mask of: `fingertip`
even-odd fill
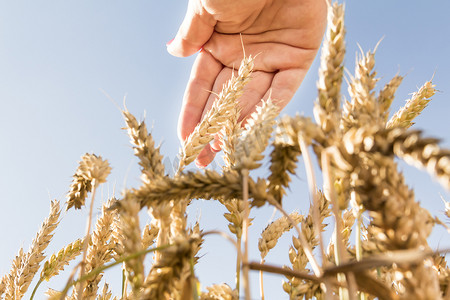
[[[204,168],[210,164],[214,159],[216,154],[212,150],[209,144],[205,146],[205,147],[200,153],[197,158],[196,162],[195,162],[197,167],[202,168]]]
[[[210,145],[211,151],[215,153],[217,153],[221,151],[222,147],[222,140],[220,136],[218,135],[216,135],[213,141]]]
[[[182,38],[177,37],[167,43],[167,45],[166,43],[168,53],[176,57],[186,57],[194,54],[200,50],[202,46],[203,45],[196,45],[191,43],[187,40],[183,40]]]

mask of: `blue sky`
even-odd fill
[[[139,170],[123,127],[124,123],[119,111],[101,90],[121,104],[126,94],[128,109],[139,118],[145,117],[156,141],[162,143],[162,151],[169,166],[178,153],[179,145],[176,135],[176,126],[181,101],[193,58],[174,58],[166,52],[166,42],[173,38],[184,15],[187,3],[171,1],[0,1],[0,139],[0,184],[2,209],[0,213],[0,274],[7,272],[13,257],[21,246],[27,249],[42,221],[48,214],[50,198],[63,201],[79,159],[85,152],[93,152],[109,160],[113,171],[98,198],[96,207],[114,191],[119,195],[124,186],[137,186]],[[371,49],[383,38],[376,55],[378,75],[381,79],[378,88],[396,74],[406,75],[393,105],[394,110],[403,105],[405,98],[433,76],[438,92],[426,110],[416,121],[415,127],[423,129],[426,135],[442,138],[445,146],[450,148],[450,58],[450,20],[448,16],[450,2],[443,0],[432,1],[370,1],[354,0],[346,2],[347,43],[346,67],[352,73],[358,42],[365,51]],[[205,243],[202,259],[198,267],[198,275],[204,286],[225,281],[233,286],[233,258],[228,255],[234,250],[222,238],[212,237]],[[450,195],[427,175],[401,163],[409,184],[415,189],[418,200],[434,214],[442,216],[443,207],[440,195],[450,201]],[[64,245],[84,234],[86,211],[71,211],[65,214],[47,254],[57,251]],[[282,113],[292,115],[298,112],[311,116],[315,97],[318,65],[317,58],[297,94]],[[200,216],[206,229],[225,229],[224,209],[216,203],[199,201],[189,209],[192,216]],[[298,209],[304,213],[307,209],[307,195],[304,171],[301,165],[285,204],[289,210]],[[252,227],[253,241],[251,257],[258,259],[257,238],[272,214],[272,208],[254,210],[255,223]],[[266,278],[268,299],[278,299],[285,296],[278,284],[283,278],[270,275]],[[268,256],[267,261],[286,265],[290,236],[286,236],[278,250]],[[433,235],[433,247],[450,246],[447,236],[441,231]],[[40,287],[41,296],[47,286],[60,290],[65,281],[54,279]],[[109,281],[115,282],[119,270],[112,270]]]

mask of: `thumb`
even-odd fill
[[[188,9],[184,19],[174,39],[167,44],[167,51],[174,56],[183,57],[189,56],[195,53],[202,48],[202,47],[209,39],[213,33],[216,22],[213,16],[206,11],[203,7],[200,0],[189,0]]]

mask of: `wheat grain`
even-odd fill
[[[251,57],[245,57],[242,62],[236,77],[233,76],[224,86],[221,92],[211,108],[205,115],[199,124],[195,128],[193,132],[189,136],[183,143],[182,152],[179,167],[180,171],[187,165],[194,161],[205,145],[213,140],[215,135],[221,130],[224,124],[231,116],[235,112],[236,100],[242,95],[244,87],[250,80],[254,64],[254,59]]]
[[[109,285],[106,283],[105,283],[102,290],[101,294],[97,296],[96,300],[111,300],[112,298],[112,294],[110,290],[109,289]]]
[[[400,127],[404,128],[408,128],[414,124],[412,120],[419,115],[428,104],[431,100],[430,98],[434,95],[436,91],[431,81],[427,81],[417,92],[413,94],[411,98],[407,100],[406,104],[396,112],[386,125],[386,128]]]
[[[446,218],[450,218],[450,202],[448,202],[444,200],[445,210],[445,215],[448,217]]]
[[[142,248],[145,249],[149,248],[150,246],[154,244],[155,240],[157,237],[159,230],[159,228],[153,223],[151,224],[147,224],[144,228],[142,234]]]
[[[46,299],[51,300],[60,300],[62,295],[62,292],[56,290],[51,288],[50,288],[46,291],[45,295],[49,298]],[[69,297],[64,298],[66,299]]]
[[[71,182],[70,190],[67,195],[67,210],[74,206],[77,210],[84,206],[85,200],[87,198],[87,194],[92,191],[92,186],[91,181],[85,179],[84,177],[74,173],[72,184]]]

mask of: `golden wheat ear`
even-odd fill
[[[319,79],[317,84],[318,90],[318,98],[315,103],[314,108],[314,115],[317,122],[327,134],[339,130],[339,121],[341,113],[341,88],[344,71],[344,67],[343,63],[345,54],[345,36],[344,13],[345,9],[344,5],[334,2],[328,9],[328,27],[326,33],[326,37],[322,49],[320,60]]]
[[[242,133],[242,138],[238,139],[236,146],[234,161],[235,161],[234,169],[246,169],[250,170],[258,168],[261,164],[260,162],[264,157],[262,153],[268,145],[272,134],[275,123],[275,119],[278,115],[279,111],[278,107],[269,99],[266,101],[262,101],[261,105],[256,108],[256,112],[252,114],[245,125],[245,129]]]
[[[432,81],[427,81],[418,91],[413,94],[411,98],[407,100],[405,105],[396,112],[390,120],[386,123],[386,128],[392,128],[397,127],[408,128],[415,124],[411,121],[415,118],[423,111],[431,100],[431,97],[436,93],[435,85],[432,84]]]
[[[227,120],[233,117],[236,112],[237,100],[243,93],[244,87],[250,80],[254,65],[254,59],[250,56],[244,58],[239,69],[237,76],[233,76],[224,86],[221,92],[211,108],[205,115],[201,121],[185,141],[182,146],[182,152],[179,167],[179,171],[183,170],[183,168],[193,162],[204,147],[207,144],[213,140],[215,135],[221,130]]]
[[[396,75],[387,83],[379,93],[377,100],[380,110],[381,116],[382,114],[382,119],[386,122],[389,115],[389,110],[394,99],[396,90],[400,85],[403,80],[403,76]]]
[[[6,295],[5,299],[21,299],[25,294],[35,275],[38,271],[40,267],[40,263],[45,259],[44,251],[49,244],[53,236],[53,233],[59,223],[61,210],[59,201],[53,200],[51,203],[49,216],[43,222],[39,231],[33,241],[28,252],[24,253],[22,248],[13,263],[10,274],[6,278]]]
[[[74,178],[71,185],[70,190],[67,196],[67,206],[66,211],[73,207],[76,209],[81,209],[81,207],[85,205],[85,201],[87,197],[88,192],[90,192],[94,189],[93,183],[94,179],[96,185],[106,182],[107,176],[111,173],[111,168],[107,160],[103,160],[101,156],[93,154],[86,153],[82,158],[74,175]]]
[[[133,115],[125,108],[122,113],[125,120],[127,133],[130,138],[130,142],[133,146],[134,153],[139,159],[139,165],[141,166],[142,174],[142,179],[145,183],[157,177],[164,176],[165,171],[163,163],[163,157],[160,153],[160,147],[155,147],[155,143],[152,136],[148,131],[144,121],[138,122],[134,115]]]

